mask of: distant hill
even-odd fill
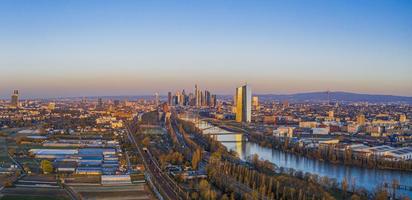
[[[313,92],[309,93],[301,93],[286,95],[267,94],[261,95],[257,95],[263,100],[277,100],[282,101],[287,100],[291,102],[303,102],[307,101],[314,102],[323,102],[328,101],[329,98],[331,102],[358,102],[381,103],[403,103],[412,104],[412,97],[401,96],[385,95],[363,94],[352,93],[344,92]]]

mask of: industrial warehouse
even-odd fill
[[[114,148],[83,148],[81,149],[31,149],[29,152],[37,158],[40,159],[48,159],[53,160],[53,164],[56,172],[63,173],[71,173],[91,175],[110,175],[119,174],[123,172],[119,167],[119,161],[118,154]]]

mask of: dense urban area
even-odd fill
[[[210,200],[218,199],[225,200],[239,199],[326,200],[338,199],[364,200],[409,199],[412,195],[412,122],[412,105],[403,102],[379,103],[338,101],[331,95],[324,101],[279,100],[262,95],[252,95],[251,87],[247,85],[236,88],[234,96],[215,95],[206,90],[202,90],[196,85],[193,91],[170,92],[166,95],[135,97],[97,97],[46,99],[20,99],[20,90],[13,91],[10,99],[0,101],[0,199],[44,199],[48,200],[85,199],[144,199],[177,200],[195,199]],[[352,171],[362,176],[351,175]]]

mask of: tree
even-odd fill
[[[388,196],[388,191],[384,188],[380,188],[375,192],[375,196],[374,200],[387,200],[389,195]]]
[[[203,199],[209,199],[211,195],[210,192],[211,188],[210,190],[210,185],[208,181],[206,180],[201,180],[199,184],[199,188],[201,195]]]
[[[210,157],[210,159],[222,160],[221,159],[222,155],[221,152],[215,151],[217,152],[213,152]]]
[[[142,144],[146,147],[148,147],[150,143],[150,138],[149,137],[145,137],[142,141]]]
[[[255,189],[252,193],[252,199],[254,200],[258,200],[259,199],[259,195],[257,191]]]
[[[51,162],[47,160],[42,160],[40,164],[41,169],[42,169],[44,174],[48,174],[53,172],[54,168],[53,170],[53,166]]]
[[[235,200],[235,195],[233,191],[230,196],[230,200]]]
[[[191,199],[195,200],[199,199],[199,194],[196,192],[192,192],[191,195]]]
[[[351,200],[361,200],[361,199],[358,195],[354,194],[351,196]]]
[[[222,194],[221,200],[229,200],[228,196],[226,195],[228,194],[224,194],[223,196]]]
[[[355,193],[356,191],[356,179],[354,178],[352,178],[351,185],[352,189],[352,193]]]
[[[195,171],[198,167],[198,165],[201,160],[201,155],[202,157],[201,153],[202,153],[200,149],[196,149],[196,150],[192,156],[192,167]]]
[[[24,163],[23,166],[23,171],[28,172],[26,173],[31,173],[31,170],[28,164],[29,163]]]
[[[395,199],[396,199],[396,190],[397,190],[399,186],[399,182],[395,177],[392,181],[392,186],[391,184],[392,188],[392,198]]]
[[[346,194],[348,187],[348,182],[346,178],[347,177],[345,177],[342,182],[342,186],[343,198],[347,197],[346,196]]]
[[[11,180],[8,179],[3,182],[4,187],[12,187],[13,184]]]
[[[12,156],[14,156],[16,153],[16,149],[14,148],[8,148],[8,153]]]

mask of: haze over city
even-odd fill
[[[0,5],[0,98],[9,98],[13,89],[20,89],[22,98],[41,97],[60,97],[114,95],[152,95],[156,92],[165,95],[170,88],[192,88],[196,83],[217,93],[233,95],[234,88],[246,82],[253,86],[253,92],[259,94],[279,94],[326,90],[376,94],[386,94],[412,96],[412,20],[412,1],[312,1],[306,4],[299,1],[90,1],[2,1]]]

